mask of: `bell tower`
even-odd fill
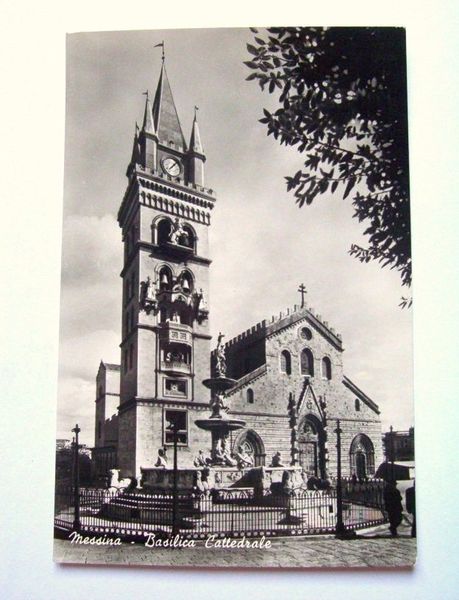
[[[124,476],[140,476],[140,469],[155,466],[159,449],[171,443],[170,426],[179,424],[178,438],[181,464],[192,464],[191,441],[196,442],[202,434],[194,425],[194,412],[208,406],[209,392],[201,383],[209,374],[210,340],[208,320],[209,282],[209,258],[208,235],[210,215],[216,200],[212,190],[204,187],[204,165],[206,158],[203,150],[195,111],[189,145],[185,141],[174,101],[163,58],[163,62],[153,103],[147,93],[142,128],[136,125],[131,159],[127,169],[128,185],[118,213],[124,246],[122,318],[121,367],[118,462]]]

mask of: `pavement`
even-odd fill
[[[358,532],[357,538],[350,540],[339,540],[329,535],[279,538],[268,538],[272,546],[260,548],[227,548],[205,547],[204,540],[195,540],[196,547],[184,548],[147,547],[139,543],[122,543],[118,546],[86,545],[58,539],[54,541],[54,560],[61,563],[78,564],[128,565],[188,568],[286,568],[290,569],[327,567],[328,568],[408,568],[413,567],[416,559],[416,539],[411,538],[409,524],[405,522],[399,527],[399,536],[394,538],[390,536],[387,524]]]

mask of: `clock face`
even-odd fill
[[[171,176],[175,177],[179,175],[181,171],[181,166],[177,159],[171,157],[167,157],[162,160],[162,166],[165,172]]]

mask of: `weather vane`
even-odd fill
[[[162,49],[162,61],[164,64],[165,56],[165,45],[163,40],[161,43],[155,45],[154,47],[161,47]]]

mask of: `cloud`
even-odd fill
[[[119,281],[118,277],[122,264],[122,246],[120,229],[113,215],[105,215],[101,217],[92,216],[70,215],[64,220],[63,235],[62,284],[64,289],[68,286],[75,288],[84,288],[88,285],[93,285],[97,283],[106,282],[113,286],[114,282]]]

